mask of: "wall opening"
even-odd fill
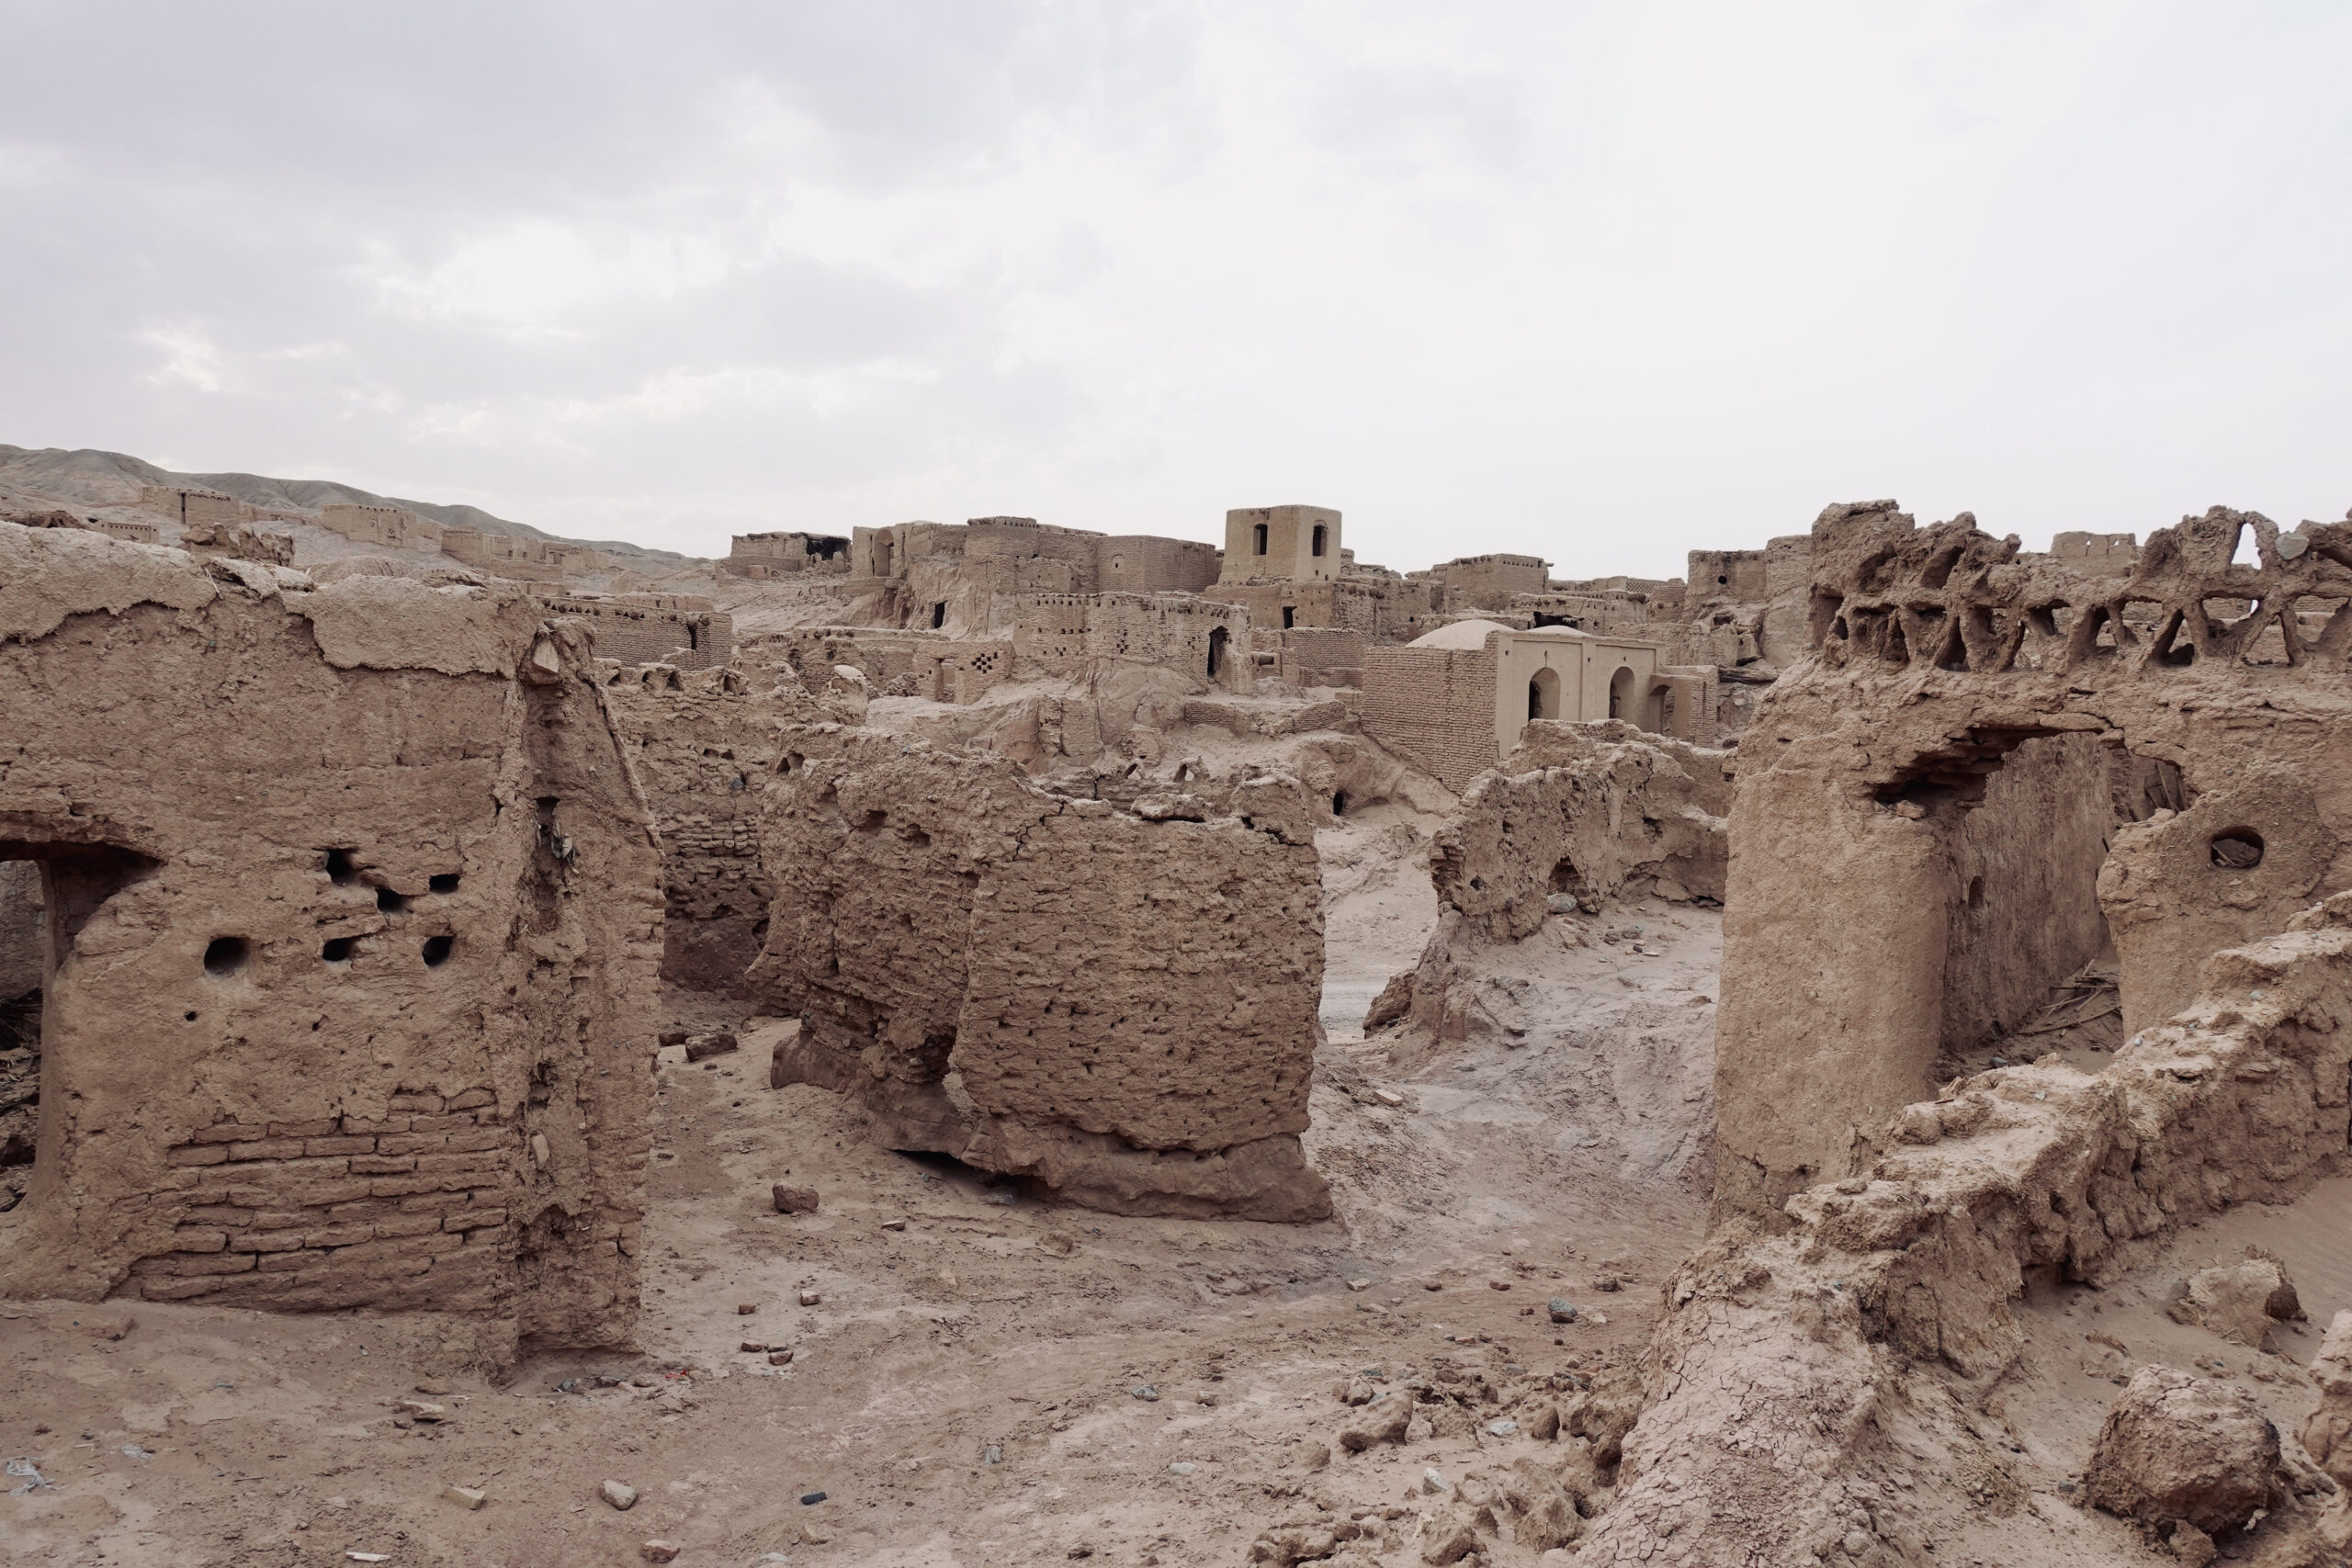
[[[1295,623],[1295,606],[1286,604],[1282,607],[1282,624],[1284,630],[1292,629]]]
[[[1229,637],[1227,628],[1219,626],[1212,629],[1208,640],[1206,660],[1206,673],[1212,681],[1220,678],[1224,672],[1226,662],[1226,652]]]
[[[431,893],[437,895],[454,894],[458,888],[460,882],[460,874],[435,874],[428,878],[428,888]]]
[[[203,955],[202,964],[207,974],[218,976],[224,976],[235,974],[245,966],[251,956],[251,945],[246,938],[236,936],[220,936],[210,940]]]
[[[2209,852],[2211,863],[2220,868],[2234,871],[2250,870],[2261,864],[2266,847],[2262,836],[2251,828],[2238,827],[2216,834],[2210,842]]]
[[[376,905],[380,912],[403,912],[409,908],[410,900],[408,897],[401,894],[389,887],[380,886],[376,889]]]
[[[934,603],[932,608],[930,622],[932,628],[938,629],[944,627],[947,606],[944,601]]]
[[[325,851],[324,869],[334,886],[347,886],[356,878],[357,871],[353,850],[335,848]]]
[[[436,967],[447,962],[450,956],[454,944],[454,937],[446,933],[428,938],[422,945],[421,953],[424,964],[428,967]]]
[[[1334,791],[1331,800],[1332,814],[1336,818],[1344,816],[1349,804],[1349,796],[1345,790]]]
[[[1269,525],[1260,523],[1253,527],[1253,554],[1262,557],[1268,553],[1269,538]]]
[[[1530,721],[1544,719],[1557,720],[1560,716],[1560,679],[1556,671],[1548,666],[1536,671],[1529,682],[1527,694],[1527,716]]]
[[[1612,676],[1610,682],[1608,716],[1613,719],[1630,720],[1634,718],[1634,675],[1630,667],[1621,666]]]
[[[75,982],[70,961],[78,934],[113,893],[151,873],[159,862],[113,846],[0,841],[0,1213],[17,1208],[32,1191],[38,1177],[42,1081],[74,1043],[58,1036],[56,1000]]]
[[[1318,524],[1312,527],[1310,554],[1317,558],[1326,555],[1328,530],[1326,525]]]
[[[328,963],[347,963],[355,956],[357,950],[357,939],[354,937],[340,937],[327,940],[322,946],[321,954],[322,960]]]

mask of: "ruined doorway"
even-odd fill
[[[75,938],[110,895],[155,868],[155,861],[112,846],[0,841],[0,1213],[17,1208],[27,1200],[38,1172],[43,1077],[54,1075],[56,1058],[71,1044],[54,1037],[59,989],[74,981],[70,961]]]
[[[1634,716],[1634,675],[1630,667],[1621,666],[1612,676],[1610,682],[1608,716],[1612,719],[1631,720]]]
[[[1227,628],[1220,626],[1212,629],[1208,640],[1206,660],[1206,672],[1209,680],[1216,681],[1223,676],[1227,660],[1227,651],[1229,637]]]
[[[1557,719],[1560,716],[1560,680],[1556,671],[1547,667],[1536,671],[1529,682],[1527,694],[1527,716],[1529,720]]]

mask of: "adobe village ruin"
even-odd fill
[[[0,539],[8,744],[0,779],[0,1291],[62,1345],[90,1319],[207,1347],[266,1323],[325,1400],[327,1350],[356,1335],[472,1407],[309,1420],[377,1482],[293,1472],[226,1547],[290,1562],[399,1520],[409,1560],[525,1562],[678,1548],[682,1561],[1815,1564],[2340,1561],[2352,1541],[2352,528],[2215,509],[2146,536],[2061,534],[2050,554],[1872,501],[1749,551],[1692,552],[1681,580],[1557,581],[1540,558],[1480,555],[1407,574],[1357,562],[1330,508],[1233,510],[1221,546],[999,518],[750,536],[699,569],[445,524],[371,501],[289,508],[137,474],[112,493],[15,491]],[[76,1461],[26,1417],[4,1439],[45,1482],[10,1502],[26,1542],[187,1540],[110,1491],[69,1521],[53,1483]],[[730,1413],[645,1515],[585,1491],[545,1440],[653,1476],[716,1410]],[[202,1423],[297,1419],[155,1394],[141,1454],[221,1442]],[[9,1397],[98,1430],[130,1409],[20,1366]],[[560,1512],[552,1523],[432,1505],[467,1465]],[[722,1483],[781,1418],[790,1453]],[[921,1434],[872,1425],[920,1387]]]

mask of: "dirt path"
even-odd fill
[[[1309,1155],[1333,1183],[1339,1217],[1310,1227],[1128,1218],[1057,1207],[952,1163],[871,1147],[834,1096],[806,1086],[771,1091],[756,1048],[702,1066],[662,1065],[642,1317],[634,1353],[532,1358],[501,1388],[469,1368],[466,1344],[429,1320],[357,1316],[292,1318],[188,1307],[31,1303],[0,1316],[0,1454],[28,1461],[47,1484],[0,1493],[0,1563],[297,1565],[375,1551],[395,1565],[624,1563],[655,1537],[683,1543],[682,1563],[985,1564],[1094,1557],[1131,1563],[1238,1563],[1267,1526],[1385,1510],[1389,1532],[1415,1528],[1424,1468],[1450,1476],[1532,1450],[1529,1435],[1490,1436],[1484,1420],[1635,1353],[1657,1314],[1657,1283],[1697,1238],[1701,1201],[1682,1184],[1625,1179],[1621,1150],[1563,1135],[1560,1111],[1595,1070],[1568,1015],[1530,1044],[1475,1046],[1411,1080],[1366,1076],[1339,1045],[1316,1089]],[[1468,1391],[1428,1438],[1350,1454],[1334,1439],[1363,1416],[1338,1397],[1351,1379],[1387,1391],[1410,1375]],[[1544,1003],[1572,1015],[1579,993],[1622,1016],[1629,987],[1596,956],[1591,976]],[[816,1214],[777,1216],[768,1195],[776,1181],[819,1190]],[[1419,942],[1405,930],[1353,965],[1369,974]],[[606,1478],[635,1486],[641,1499],[625,1514],[597,1498]],[[1408,898],[1410,876],[1372,876],[1377,898]],[[439,1496],[453,1483],[489,1494],[479,1512]],[[1544,1306],[1555,1294],[1578,1304],[1578,1321],[1555,1326]],[[680,997],[675,1010],[705,1024],[725,1010]],[[401,1414],[402,1396],[442,1405],[440,1422]],[[791,1349],[782,1368],[746,1341]],[[1352,829],[1398,840],[1393,822]]]

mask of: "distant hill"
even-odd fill
[[[440,525],[547,541],[584,544],[620,560],[642,562],[657,571],[687,565],[696,558],[621,541],[573,539],[496,516],[470,505],[447,505],[385,496],[330,481],[280,479],[239,472],[188,473],[167,470],[131,456],[96,449],[28,449],[0,442],[0,492],[16,491],[27,502],[53,502],[69,506],[133,506],[143,486],[206,489],[223,492],[258,507],[313,513],[329,503],[345,502],[403,507]]]

